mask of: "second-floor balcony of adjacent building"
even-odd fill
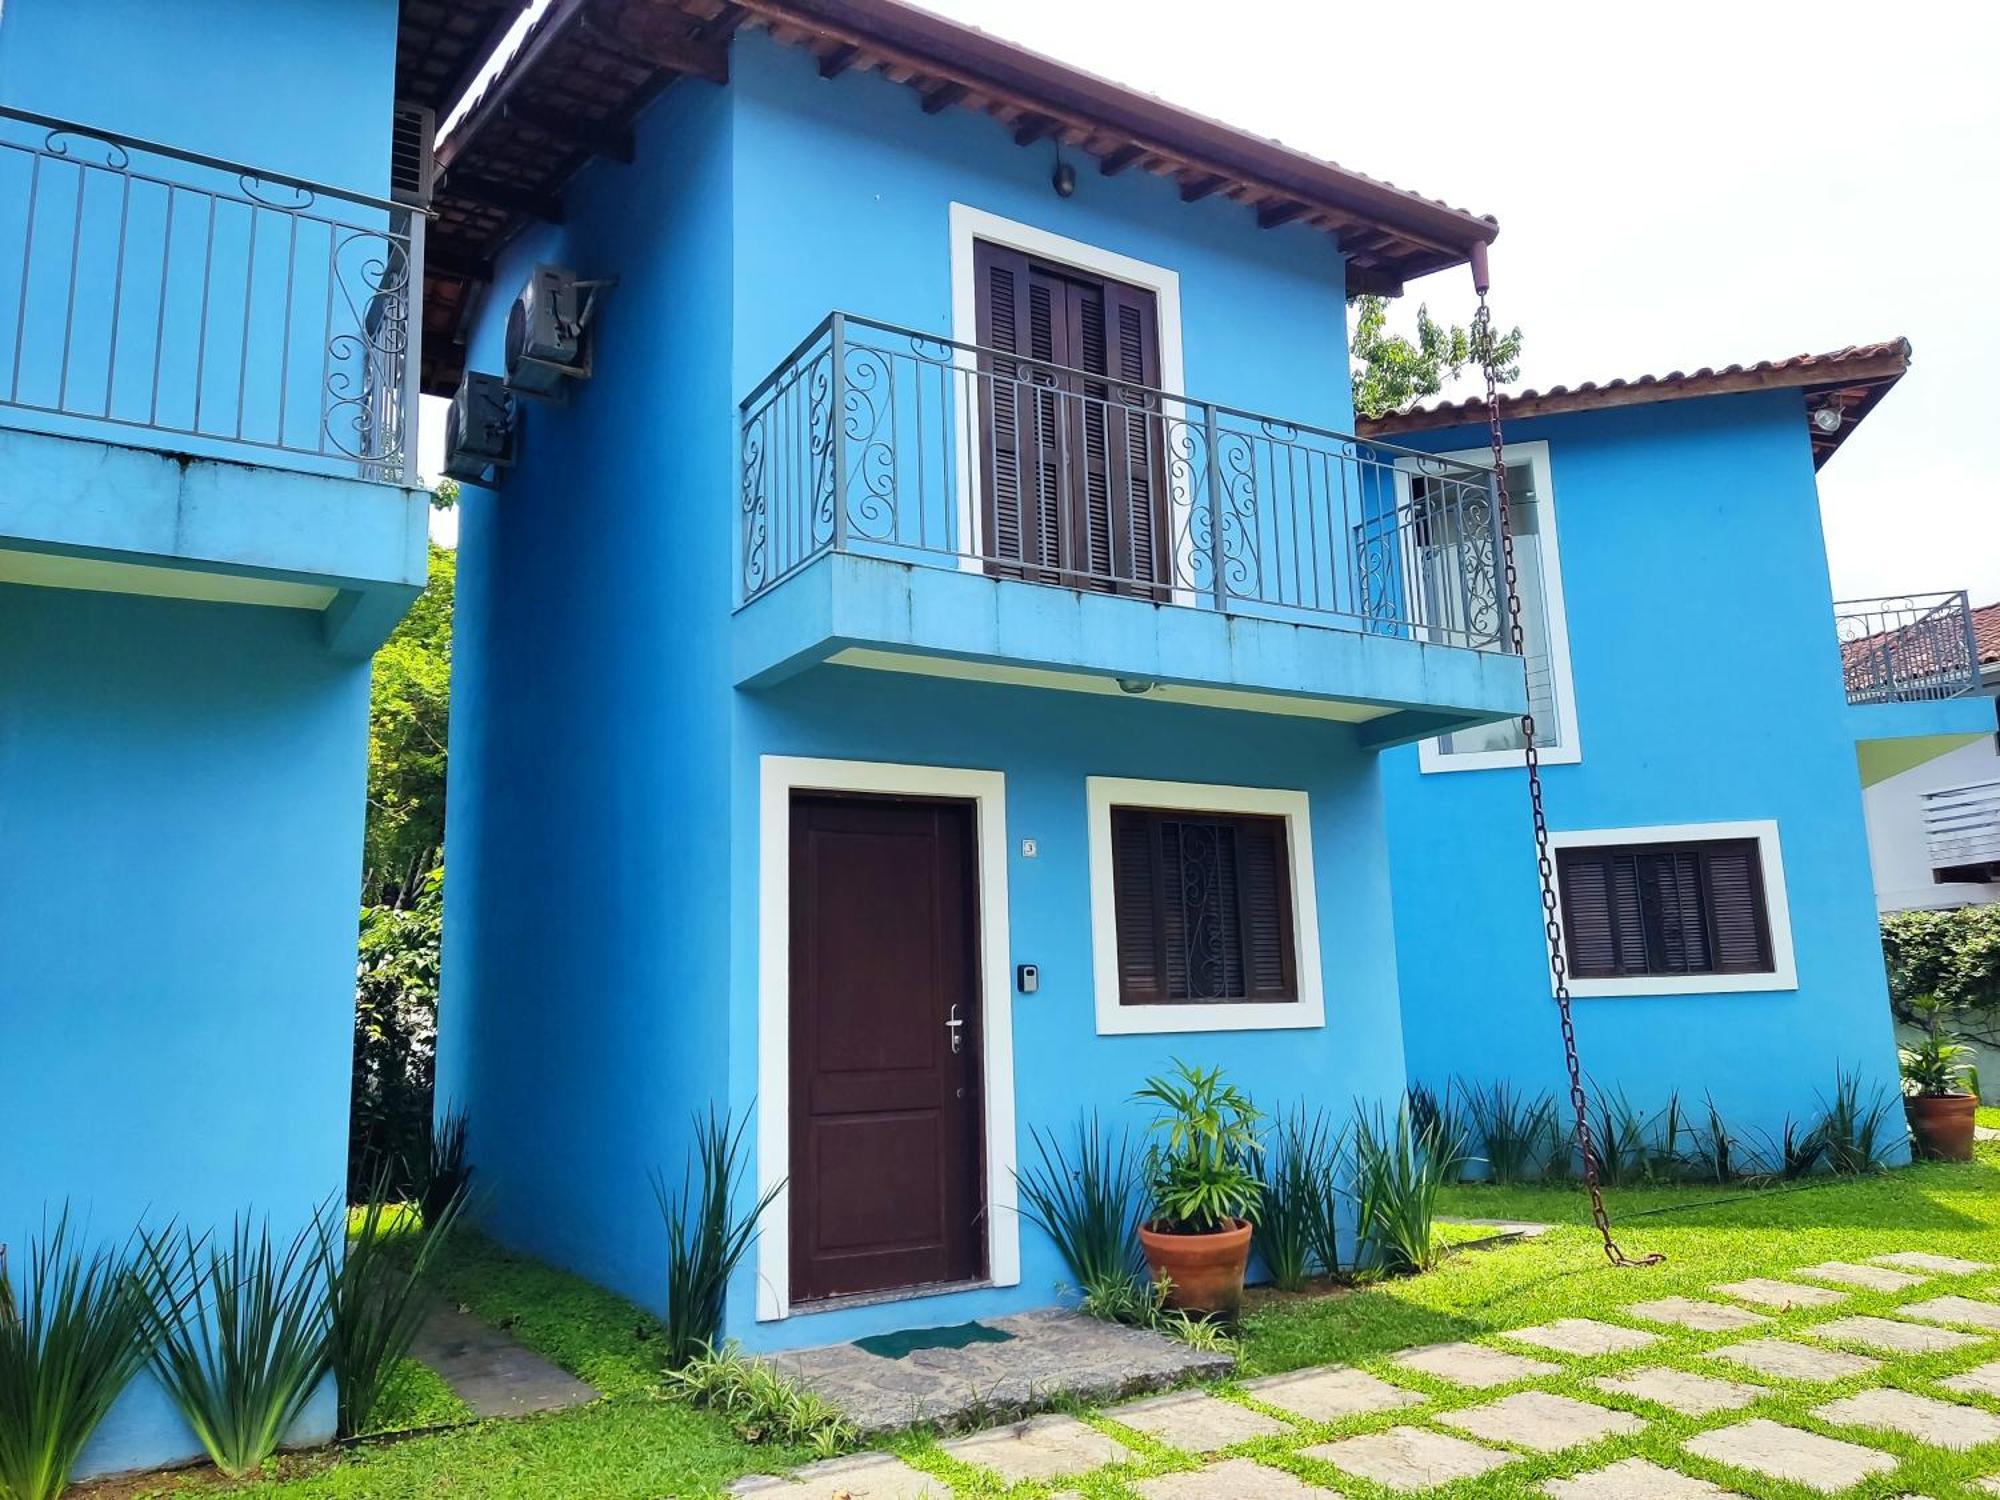
[[[1835,625],[1845,690],[1855,738],[1862,744],[1864,777],[1871,780],[1887,774],[1896,762],[1871,756],[1870,744],[1986,733],[1993,729],[1993,705],[1981,695],[1980,653],[1967,592],[1947,591],[1836,602]]]
[[[416,341],[424,220],[421,208],[62,119],[0,107],[0,580],[116,587],[126,568],[210,575],[197,593],[352,612],[352,590],[386,582],[401,596],[422,579],[424,507],[416,489]]]
[[[1358,722],[1366,739],[1389,744],[1521,713],[1525,699],[1521,661],[1510,653],[1492,472],[1034,357],[1037,352],[971,345],[840,313],[824,322],[748,395],[741,407],[738,678],[765,682],[823,660],[1289,712]]]

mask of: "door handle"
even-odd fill
[[[955,1003],[950,1006],[950,1013],[945,1025],[950,1034],[951,1052],[956,1055],[962,1051],[962,1029],[966,1022],[959,1016],[959,1005]]]

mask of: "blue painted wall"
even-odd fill
[[[173,1218],[201,1233],[252,1209],[287,1239],[344,1186],[355,929],[364,777],[368,667],[328,655],[307,612],[0,585],[0,989],[0,1238],[18,1247],[67,1201],[92,1236],[121,1241],[144,1217],[156,1228]],[[85,1461],[91,1471],[158,1463],[200,1450],[146,1377],[102,1428]],[[329,1435],[334,1412],[327,1399],[302,1423],[301,1438]]]
[[[1270,1103],[1393,1093],[1403,1076],[1376,764],[1341,726],[821,668],[765,695],[734,693],[729,656],[738,520],[735,404],[826,314],[837,307],[947,334],[950,328],[948,204],[959,201],[1180,270],[1189,387],[1225,400],[1344,427],[1349,419],[1340,257],[1324,237],[1301,230],[1262,232],[1239,206],[1182,203],[1169,183],[1085,173],[1076,199],[1054,197],[1047,149],[1023,150],[988,119],[923,115],[906,90],[860,75],[824,82],[806,56],[743,36],[728,87],[676,86],[640,120],[636,165],[590,167],[569,191],[567,224],[526,235],[505,255],[471,345],[471,367],[497,371],[507,300],[537,259],[621,278],[599,317],[595,376],[565,406],[523,405],[520,461],[493,491],[466,489],[461,534],[440,1097],[468,1107],[489,1225],[505,1238],[658,1307],[664,1297],[663,1235],[646,1176],[683,1170],[688,1115],[713,1100],[747,1111],[755,1089],[756,765],[765,752],[922,761],[1008,771],[1010,830],[1042,838],[1043,857],[1013,875],[1015,958],[1044,965],[1044,989],[1015,1011],[1020,1127],[1066,1125],[1085,1101],[1115,1109],[1146,1072],[1180,1053],[1228,1062]],[[1085,776],[1116,774],[1306,787],[1313,792],[1331,1023],[1323,1032],[1095,1039],[1082,847]],[[1058,1271],[1030,1230],[1020,1288],[757,1328],[747,1272],[731,1303],[730,1330],[764,1346],[1052,1301]]]
[[[1780,391],[1510,423],[1509,440],[1549,442],[1583,761],[1544,768],[1549,822],[1554,830],[1773,818],[1780,824],[1799,980],[1797,991],[1576,1000],[1577,1030],[1588,1070],[1651,1110],[1677,1089],[1695,1106],[1709,1090],[1731,1124],[1771,1131],[1789,1114],[1810,1120],[1843,1065],[1893,1094],[1896,1076],[1849,708],[1844,701],[1817,498],[1801,399]],[[1413,1077],[1438,1083],[1455,1076],[1554,1088],[1562,1058],[1541,936],[1524,772],[1507,768],[1422,775],[1414,747],[1390,758],[1387,785],[1406,1043]],[[1484,435],[1464,430],[1419,436],[1436,452],[1479,446]]]

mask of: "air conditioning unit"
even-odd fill
[[[504,381],[490,373],[466,372],[451,404],[446,421],[444,439],[444,473],[457,480],[486,484],[491,470],[512,464],[514,456],[514,401]]]
[[[405,101],[396,101],[393,108],[390,174],[391,196],[398,203],[418,208],[428,208],[433,194],[436,169],[434,150],[434,112],[429,108]]]
[[[563,399],[568,380],[586,378],[591,374],[587,335],[598,289],[609,283],[579,280],[574,273],[560,266],[538,264],[511,308],[505,334],[506,383],[513,391],[547,399]]]

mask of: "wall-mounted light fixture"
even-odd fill
[[[1077,175],[1074,165],[1062,159],[1060,142],[1056,149],[1056,163],[1051,176],[1051,185],[1058,196],[1066,199],[1072,197],[1077,187]]]
[[[1811,420],[1816,429],[1822,433],[1830,435],[1838,431],[1842,425],[1844,418],[1843,410],[1837,401],[1830,401],[1812,410]]]
[[[1122,692],[1132,695],[1142,695],[1152,692],[1158,685],[1157,680],[1133,677],[1122,677],[1117,679],[1117,685]]]

